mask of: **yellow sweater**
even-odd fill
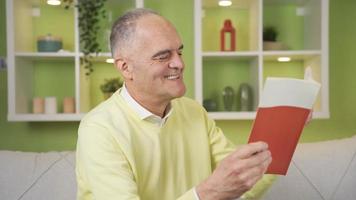
[[[234,150],[234,146],[227,140],[220,129],[216,127],[214,121],[209,119],[204,109],[196,102],[184,97],[176,99],[171,102],[173,110],[166,122],[162,127],[139,118],[138,114],[133,111],[121,96],[118,91],[109,99],[88,113],[81,122],[78,133],[76,174],[78,183],[78,199],[85,199],[108,200],[112,199],[121,200],[131,199],[154,200],[171,200],[175,199],[196,200],[192,189],[211,174],[217,163],[229,153]]]

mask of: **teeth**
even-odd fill
[[[169,80],[178,79],[179,77],[179,75],[168,75],[167,78]]]

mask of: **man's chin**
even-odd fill
[[[183,92],[176,97],[176,98],[183,97],[185,94],[185,92]]]
[[[186,94],[186,89],[184,85],[182,89],[181,87],[178,91],[177,90],[173,96],[174,98],[178,98],[184,96],[185,92]]]

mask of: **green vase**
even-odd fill
[[[227,111],[232,111],[234,98],[234,91],[232,87],[231,86],[227,86],[223,89],[222,96],[223,96],[224,108]]]
[[[206,110],[210,112],[213,111],[217,111],[217,103],[212,99],[204,99],[203,102],[203,106]]]
[[[249,84],[245,83],[242,83],[239,88],[238,95],[237,93],[238,103],[238,110],[241,111],[252,111],[252,100],[253,102],[252,95],[252,90]]]

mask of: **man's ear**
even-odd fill
[[[115,60],[115,64],[116,68],[120,71],[125,80],[131,80],[132,78],[132,69],[126,60],[127,59],[121,58]]]

